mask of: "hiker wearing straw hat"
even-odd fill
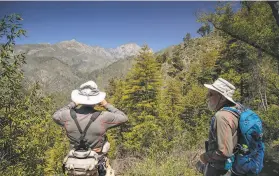
[[[110,128],[118,126],[124,123],[128,120],[127,116],[121,111],[110,104],[105,100],[106,94],[107,93],[99,91],[97,86],[94,81],[88,81],[80,86],[80,88],[72,91],[71,96],[72,102],[55,112],[53,116],[53,120],[59,125],[65,128],[68,137],[71,145],[72,153],[76,151],[87,151],[88,156],[93,156],[90,158],[94,158],[92,153],[96,153],[100,156],[98,161],[103,160],[107,161],[106,156],[109,148],[109,144],[106,137],[106,131]],[[89,158],[83,158],[81,157],[72,162],[85,163],[79,167],[84,167],[82,168],[78,168],[73,174],[77,175],[84,169],[87,175],[87,171],[96,167],[94,166],[84,166],[89,163],[84,161]],[[101,105],[108,111],[96,111],[93,107],[97,105]],[[65,166],[67,169],[67,162],[71,161],[73,157],[67,157],[64,161]],[[101,175],[100,167],[107,165],[109,163],[99,163],[99,175]],[[68,165],[72,168],[78,165],[72,164]],[[77,155],[81,153],[76,153]]]
[[[219,78],[212,84],[204,84],[205,87],[208,88],[207,100],[208,108],[211,110],[216,112],[214,116],[212,117],[210,126],[209,137],[205,144],[206,152],[201,155],[200,159],[196,165],[196,168],[206,176],[219,176],[229,174],[228,170],[225,168],[228,160],[233,154],[234,149],[237,144],[238,138],[237,132],[238,126],[238,117],[232,113],[222,110],[223,107],[233,107],[237,105],[233,98],[235,87],[230,83],[224,79]]]

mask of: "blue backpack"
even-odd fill
[[[259,116],[255,112],[248,108],[246,108],[240,104],[236,107],[224,107],[223,110],[228,111],[235,114],[239,117],[238,136],[238,143],[236,149],[237,152],[228,160],[232,162],[230,168],[233,173],[237,175],[256,175],[260,173],[263,167],[264,151],[264,144],[262,140],[263,134],[262,122]]]

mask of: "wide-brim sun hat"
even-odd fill
[[[216,91],[223,95],[226,99],[234,103],[234,104],[238,104],[233,100],[233,95],[235,91],[235,89],[236,89],[234,85],[233,85],[229,82],[222,78],[218,78],[213,84],[204,84],[205,87],[212,90]]]
[[[85,105],[94,105],[99,103],[105,99],[106,95],[106,93],[98,90],[98,87],[94,81],[88,81],[80,86],[80,88],[72,91],[71,96],[72,101],[78,104]]]

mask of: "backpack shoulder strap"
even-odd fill
[[[96,111],[95,113],[94,111],[88,123],[83,132],[81,137],[82,137],[83,140],[85,136],[87,131],[90,126],[98,117],[101,113],[100,111]]]
[[[91,124],[96,120],[101,113],[100,111],[93,112],[93,113],[87,125],[84,130],[85,131],[82,131],[80,126],[77,120],[77,118],[76,113],[74,109],[71,109],[70,112],[71,116],[75,123],[81,135],[79,140],[81,141],[84,140],[86,133]]]
[[[230,112],[231,113],[237,118],[239,119],[241,114],[243,110],[242,106],[238,105],[237,107],[223,107],[221,110]]]
[[[77,118],[76,113],[74,109],[70,109],[70,112],[71,116],[75,123],[80,133],[81,135],[82,133],[82,131],[80,126],[77,120]]]

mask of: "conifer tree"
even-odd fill
[[[168,65],[169,63],[170,67],[168,71],[168,75],[174,78],[175,77],[180,73],[181,73],[184,67],[184,64],[181,56],[181,52],[182,48],[181,45],[176,45],[178,46],[174,46],[176,47],[174,48],[172,57],[168,60]]]
[[[135,149],[138,151],[142,151],[149,148],[153,142],[157,135],[160,129],[157,123],[158,119],[158,103],[157,99],[159,90],[161,86],[160,68],[153,53],[148,46],[143,46],[138,56],[135,60],[136,62],[128,75],[125,88],[123,97],[123,101],[126,107],[124,111],[128,114],[129,118],[129,127],[128,131],[124,133],[125,142],[125,146],[130,149]]]
[[[184,123],[181,119],[180,116],[184,108],[184,103],[183,105],[184,100],[182,94],[182,83],[179,81],[172,78],[166,81],[164,88],[161,91],[161,95],[159,99],[160,119],[159,124],[162,129],[161,138],[161,144],[160,146],[162,150],[167,149],[169,149],[174,146],[175,142],[180,141],[178,140],[181,136],[181,135],[183,128]]]
[[[21,28],[21,20],[20,16],[16,14],[11,14],[13,15],[5,16],[0,22],[0,40],[6,42],[0,46],[0,122],[1,126],[0,131],[0,148],[1,154],[0,158],[2,158],[0,161],[0,170],[4,169],[12,162],[16,160],[16,156],[13,152],[14,143],[12,139],[14,138],[13,125],[13,120],[11,116],[11,112],[18,104],[18,103],[22,98],[21,85],[23,77],[23,73],[20,67],[25,63],[24,59],[24,55],[15,55],[14,52],[15,39],[20,36],[25,35],[25,31]]]
[[[184,48],[188,46],[190,42],[191,38],[191,37],[190,33],[187,33],[185,37],[183,39]]]

